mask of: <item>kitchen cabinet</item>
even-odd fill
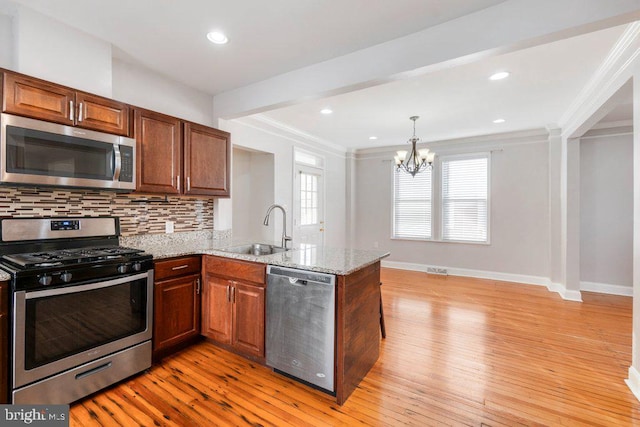
[[[15,73],[5,72],[3,80],[3,99],[2,112],[39,119],[71,126],[126,136],[130,136],[130,110],[128,105],[120,102],[79,91],[52,83]]]
[[[135,109],[134,132],[137,143],[137,156],[138,191],[150,193],[221,196],[228,197],[230,193],[230,133],[200,125],[183,121],[173,117],[142,109]]]
[[[158,359],[195,341],[200,335],[200,311],[201,283],[200,278],[201,262],[199,256],[190,256],[158,261],[154,264],[155,273],[154,296],[154,316],[153,349],[154,359]]]
[[[186,181],[184,187],[184,194],[220,196],[230,196],[230,134],[223,131],[191,123],[184,123],[184,175]]]
[[[179,119],[147,110],[135,109],[134,131],[137,147],[137,191],[144,192],[170,194],[180,194],[180,176],[182,143],[181,124]]]
[[[260,361],[264,362],[265,310],[265,280],[266,266],[262,264],[212,256],[205,256],[203,272],[204,279],[203,288],[202,333],[203,335],[231,350]]]
[[[9,351],[8,344],[11,340],[10,336],[9,321],[9,282],[0,282],[0,404],[5,404],[9,403],[9,382],[8,378],[9,374]]]

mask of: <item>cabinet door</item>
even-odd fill
[[[232,287],[229,280],[223,279],[207,274],[204,279],[203,288],[204,296],[203,294],[202,334],[207,337],[224,344],[231,344],[231,332],[232,310],[231,295]]]
[[[38,80],[10,73],[5,73],[3,87],[3,112],[45,120],[52,122],[70,125],[74,125],[74,109],[72,105],[75,93],[73,90]]]
[[[5,404],[10,403],[8,394],[9,384],[9,350],[10,334],[9,295],[9,284],[6,282],[0,282],[0,404]]]
[[[154,294],[154,332],[153,347],[154,351],[173,346],[194,337],[198,336],[200,332],[199,275],[191,275],[163,281],[156,282]]]
[[[129,108],[127,104],[85,93],[77,92],[76,97],[77,110],[76,119],[77,126],[90,129],[126,136],[130,136],[130,131]]]
[[[265,288],[236,282],[233,295],[234,299],[233,322],[233,345],[240,351],[246,354],[258,357],[264,357],[265,315]]]
[[[137,142],[137,191],[144,192],[170,194],[180,194],[181,166],[181,128],[179,119],[146,110],[135,109],[135,138]]]
[[[184,148],[185,194],[203,195],[230,196],[230,133],[191,123],[184,123]]]

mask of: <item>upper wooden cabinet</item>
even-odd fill
[[[9,113],[87,129],[96,130],[126,136],[130,136],[130,110],[128,105],[117,101],[78,91],[62,86],[18,74],[5,72],[3,82],[3,102],[2,111]]]
[[[219,196],[228,197],[230,193],[230,134],[213,128],[182,121],[176,118],[142,109],[135,109],[134,133],[137,143],[137,151],[138,191],[152,193]]]
[[[191,123],[184,123],[184,154],[185,194],[190,194],[220,196],[229,196],[230,166],[230,133]]]
[[[137,144],[137,190],[143,192],[170,194],[181,194],[181,152],[182,148],[181,123],[179,119],[143,109],[135,109],[134,133]]]

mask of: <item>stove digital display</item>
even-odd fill
[[[80,230],[80,220],[52,220],[51,223],[51,231],[64,230]]]

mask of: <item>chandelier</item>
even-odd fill
[[[415,123],[419,116],[413,116],[409,119],[413,121],[413,136],[408,140],[412,145],[411,151],[399,150],[394,158],[398,171],[402,170],[408,173],[413,177],[420,172],[426,170],[431,170],[433,162],[435,157],[435,153],[429,151],[429,149],[423,149],[417,150],[416,145],[420,140],[420,138],[416,136],[415,127]]]

